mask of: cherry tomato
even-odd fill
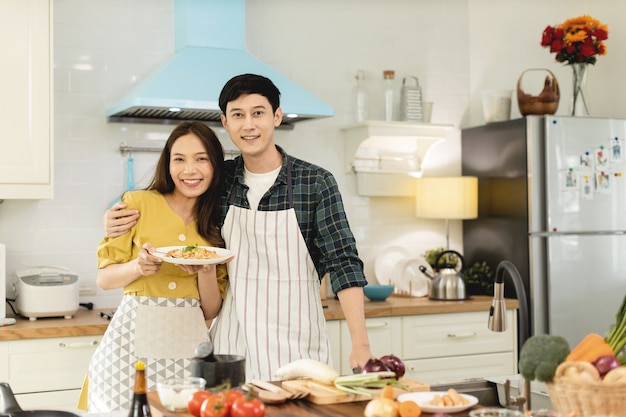
[[[250,398],[245,397],[237,399],[233,404],[232,403],[230,417],[265,417],[265,407],[262,401],[257,398]]]
[[[223,395],[212,395],[203,401],[201,408],[201,417],[225,417],[229,416],[229,408],[224,401]]]
[[[201,390],[196,392],[191,395],[189,399],[187,404],[187,408],[190,414],[191,414],[195,417],[200,417],[200,411],[203,401],[209,397],[214,395],[208,391]]]

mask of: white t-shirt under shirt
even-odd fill
[[[274,183],[280,171],[281,167],[280,165],[277,169],[266,173],[259,174],[250,172],[244,166],[244,182],[249,188],[247,195],[248,201],[252,210],[257,210],[260,200],[267,191]]]

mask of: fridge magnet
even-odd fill
[[[608,166],[608,159],[607,154],[604,148],[604,146],[600,146],[599,148],[595,150],[595,165],[596,169],[600,169]]]
[[[611,189],[610,173],[603,171],[597,171],[596,174],[596,191],[600,193],[610,193]]]
[[[586,200],[590,200],[593,199],[594,195],[594,188],[592,182],[592,177],[589,175],[584,175],[582,176],[581,185],[581,198]]]
[[[565,190],[575,190],[577,187],[577,179],[576,172],[571,168],[570,168],[565,172],[564,177],[564,181],[563,185]]]
[[[584,152],[586,153],[580,155],[580,161],[579,163],[580,169],[584,169],[591,170],[593,169],[593,162],[589,151]]]
[[[611,152],[610,153],[611,157],[611,161],[615,163],[617,162],[621,162],[622,160],[621,145],[621,141],[619,137],[615,137],[611,142],[610,147]]]

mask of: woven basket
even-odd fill
[[[599,382],[581,382],[569,380],[562,378],[556,378],[551,382],[546,384],[549,396],[554,409],[562,413],[575,412],[578,417],[590,417],[594,416],[621,417],[626,416],[626,383],[607,384]]]
[[[554,114],[557,110],[560,97],[560,91],[557,79],[551,71],[547,69],[532,68],[523,71],[518,80],[517,85],[517,95],[519,110],[523,116],[530,115],[537,115]],[[544,71],[548,73],[542,90],[538,96],[532,96],[524,92],[522,86],[522,80],[525,74],[530,71]]]

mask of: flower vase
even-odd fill
[[[572,92],[572,96],[571,115],[574,116],[583,116],[581,117],[589,116],[589,111],[587,97],[587,70],[590,64],[586,63],[575,63],[570,65],[573,73],[572,84],[573,89]]]

